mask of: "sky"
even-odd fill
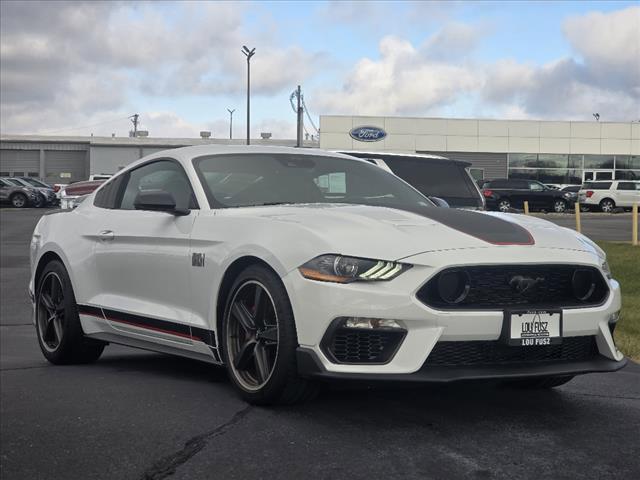
[[[309,116],[304,125],[309,134],[315,134],[322,114],[484,118],[590,120],[596,111],[603,121],[640,121],[640,3],[617,1],[474,2],[452,1],[394,2],[343,1],[265,2],[64,2],[0,2],[0,131],[4,134],[109,135],[126,136],[132,126],[128,116],[139,113],[140,127],[154,137],[197,137],[200,131],[211,131],[214,137],[229,137],[229,109],[234,109],[233,136],[241,139],[246,133],[246,59],[240,50],[244,44],[257,50],[251,61],[251,137],[270,131],[274,138],[295,138],[295,114],[290,104],[290,94],[301,84]]]

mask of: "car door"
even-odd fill
[[[0,179],[0,202],[5,203],[3,202],[8,202],[9,198],[9,192],[10,188],[7,183],[4,182],[4,180]]]
[[[153,160],[116,178],[119,183],[117,197],[113,208],[98,209],[101,213],[94,222],[95,247],[94,254],[99,292],[93,302],[102,307],[106,317],[112,327],[126,333],[191,344],[191,337],[189,327],[191,321],[190,282],[190,237],[198,209],[188,177],[179,163],[171,159]],[[137,195],[144,190],[163,190],[172,194],[176,202],[176,207],[191,209],[188,215],[175,215],[170,212],[139,210],[134,205]]]
[[[528,191],[527,198],[530,208],[537,209],[552,209],[554,197],[552,193],[542,184],[536,181],[528,181]]]
[[[623,207],[631,207],[635,203],[640,203],[640,191],[638,188],[640,187],[640,183],[628,181],[618,181],[616,189],[616,205]]]

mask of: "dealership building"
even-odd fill
[[[503,177],[537,179],[545,183],[576,184],[595,179],[640,179],[640,122],[596,122],[462,119],[348,116],[325,115],[320,117],[320,141],[305,141],[304,146],[335,150],[383,151],[415,154],[428,153],[468,161],[474,178],[487,179]],[[27,176],[38,177],[49,183],[66,183],[86,179],[91,174],[111,174],[143,156],[162,150],[192,145],[215,144],[245,144],[243,139],[210,138],[204,131],[202,138],[104,137],[65,137],[34,135],[0,135],[0,176]],[[296,140],[262,138],[253,140],[251,144],[293,146]]]
[[[113,174],[135,160],[159,151],[187,146],[213,144],[245,144],[245,139],[233,139],[211,138],[206,135],[210,132],[203,132],[202,138],[153,138],[148,136],[140,137],[72,137],[29,135],[0,135],[0,176],[27,176],[39,178],[50,184],[59,183],[68,183],[87,179],[92,174]],[[251,139],[251,144],[265,145],[296,146],[296,140],[282,140],[267,138]],[[317,147],[319,142],[305,141],[304,147]]]
[[[506,177],[536,179],[544,183],[565,184],[580,184],[585,180],[640,179],[640,122],[596,122],[460,119],[397,117],[338,116],[320,116],[320,147],[324,149],[398,152],[414,154],[427,153],[470,162],[472,175],[478,179],[502,178]]]

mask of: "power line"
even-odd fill
[[[102,122],[75,127],[63,128],[65,129],[52,130],[41,132],[41,134],[48,134],[69,131],[77,130],[87,128],[113,123],[117,121],[127,120],[131,117],[122,117]]]
[[[317,133],[319,134],[319,130],[317,126],[315,124],[312,118],[304,101],[304,97],[303,95],[301,99],[302,101],[302,105],[305,112],[309,121]]]

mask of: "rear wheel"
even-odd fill
[[[15,193],[15,194],[11,196],[11,203],[13,207],[18,208],[23,208],[28,204],[26,195],[20,193]]]
[[[244,270],[235,281],[228,298],[223,319],[223,356],[229,376],[244,399],[252,404],[291,404],[306,400],[314,395],[317,387],[307,380],[298,377],[296,359],[297,337],[292,309],[285,289],[279,277],[265,267],[254,265]]]
[[[548,389],[563,385],[572,380],[575,376],[555,376],[551,377],[544,377],[530,378],[510,381],[506,382],[507,385],[515,388],[532,389]]]
[[[613,200],[609,199],[603,199],[600,203],[600,207],[603,212],[608,213],[612,213],[615,208],[615,203]]]
[[[52,261],[45,266],[38,284],[36,299],[36,328],[38,340],[41,350],[46,359],[54,364],[66,364],[89,363],[98,359],[102,353],[105,343],[96,340],[85,338],[80,323],[75,298],[69,277],[63,264],[59,261]]]
[[[511,204],[509,199],[506,198],[502,199],[498,202],[498,209],[502,212],[508,212],[511,208]]]

